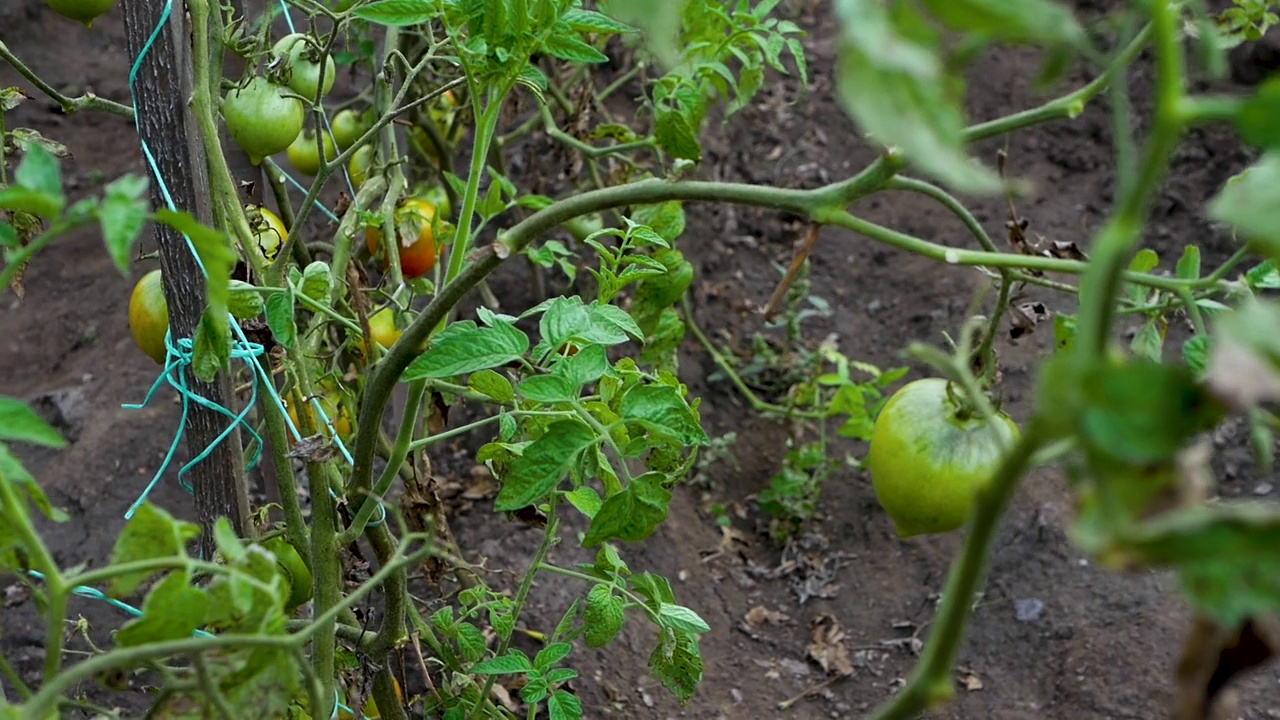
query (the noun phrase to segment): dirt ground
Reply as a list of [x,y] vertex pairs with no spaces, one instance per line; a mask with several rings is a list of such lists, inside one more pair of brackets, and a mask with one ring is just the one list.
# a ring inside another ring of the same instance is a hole
[[[574,652],[588,718],[856,718],[888,697],[910,670],[960,536],[898,539],[863,473],[843,469],[824,488],[821,520],[789,548],[778,548],[764,535],[765,519],[750,501],[780,467],[788,430],[754,417],[728,383],[708,382],[715,365],[691,336],[683,352],[681,374],[700,398],[712,437],[736,431],[736,465],[717,463],[700,486],[679,490],[670,522],[651,540],[623,549],[629,565],[673,577],[677,596],[713,626],[704,640],[705,680],[699,696],[682,709],[645,670],[654,633],[640,624],[630,624],[619,647]],[[1028,478],[1001,530],[988,582],[959,657],[956,700],[931,718],[1080,720],[1164,718],[1173,665],[1188,619],[1175,576],[1149,572],[1121,576],[1094,568],[1064,537],[1072,503],[1063,478],[1047,471]],[[144,398],[158,368],[132,345],[125,314],[132,283],[113,268],[95,231],[84,231],[39,257],[28,271],[26,301],[0,296],[0,393],[37,401],[73,441],[60,452],[23,450],[30,469],[73,518],[45,535],[60,564],[103,565],[129,506],[161,462],[178,421],[179,408],[165,392],[146,410],[121,409]],[[813,293],[829,301],[834,313],[805,322],[807,338],[815,343],[833,333],[844,353],[889,368],[909,340],[942,343],[942,332],[956,332],[983,278],[973,270],[942,266],[837,230],[826,230],[813,260]],[[747,111],[708,133],[704,177],[805,187],[849,175],[875,156],[833,99],[834,32],[827,3],[812,3],[794,18],[807,30],[813,86],[803,95],[794,79],[770,86]],[[744,341],[763,326],[753,310],[766,302],[802,231],[795,219],[751,209],[696,207],[681,245],[700,271],[693,297],[698,322],[724,340]],[[1109,108],[1097,101],[1080,117],[981,144],[975,151],[989,161],[1004,146],[1014,171],[1035,183],[1036,193],[1019,205],[1035,231],[1056,239],[1085,242],[1104,219],[1113,185]],[[88,31],[48,12],[38,0],[8,0],[0,10],[0,39],[52,84],[128,102],[126,44],[118,10]],[[1184,243],[1198,243],[1209,267],[1233,251],[1231,238],[1200,215],[1201,204],[1251,157],[1224,128],[1193,132],[1179,152],[1144,241],[1171,267]],[[15,112],[9,123],[33,127],[66,143],[74,155],[63,167],[73,195],[99,191],[101,181],[145,170],[132,124],[111,116],[66,117],[38,96]],[[470,559],[510,573],[496,580],[505,586],[524,569],[538,541],[537,531],[504,520],[484,500],[454,517],[455,530]],[[1021,51],[1000,48],[978,64],[969,88],[971,119],[990,119],[1038,102],[1028,77],[1036,65]],[[856,208],[871,220],[939,242],[968,247],[972,240],[948,212],[917,196],[882,193]],[[1016,418],[1026,418],[1033,367],[1051,349],[1051,333],[1043,329],[1002,352],[1006,409]],[[30,602],[6,605],[0,615],[0,650],[37,678],[43,633]],[[1223,494],[1273,496],[1277,478],[1260,476],[1230,429],[1219,434],[1218,472]],[[1239,682],[1231,719],[1280,718],[1280,669],[1272,665]],[[523,623],[535,629],[553,624],[582,589],[567,582],[539,582]],[[824,685],[823,669],[808,656],[815,633],[841,630],[856,672]],[[152,499],[178,516],[192,516],[191,502],[171,471]],[[493,281],[506,309],[533,303],[523,279],[507,272]],[[74,605],[101,632],[119,625],[119,613],[87,599]],[[1000,202],[978,202],[978,218],[1000,238],[1005,215]],[[1133,79],[1135,117],[1148,111],[1148,65],[1139,65]],[[722,534],[708,508],[718,502],[735,509],[732,535]],[[439,458],[440,473],[466,473],[465,457]],[[1032,294],[1054,309],[1073,310],[1063,297]],[[30,87],[4,66],[0,84]],[[1217,90],[1244,92],[1248,87],[1224,81]],[[1079,70],[1068,78],[1075,85],[1089,78]]]

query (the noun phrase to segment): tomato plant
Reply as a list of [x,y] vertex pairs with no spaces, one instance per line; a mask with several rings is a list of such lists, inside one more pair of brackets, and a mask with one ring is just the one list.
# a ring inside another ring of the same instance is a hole
[[[1273,506],[1196,500],[1206,466],[1194,462],[1197,438],[1236,414],[1268,463],[1280,384],[1280,306],[1265,292],[1280,286],[1278,104],[1274,82],[1246,97],[1207,95],[1185,70],[1190,42],[1209,60],[1276,23],[1268,3],[1240,3],[1216,18],[1195,3],[1147,2],[1088,32],[1065,5],[1047,0],[896,3],[838,0],[835,91],[860,133],[882,150],[870,166],[803,188],[698,178],[711,116],[730,122],[782,73],[808,84],[803,31],[779,2],[364,1],[287,3],[266,13],[189,0],[178,39],[193,88],[168,117],[192,115],[193,146],[162,147],[208,171],[207,212],[171,206],[167,188],[193,179],[121,177],[96,196],[69,203],[51,140],[30,129],[0,127],[0,288],[20,287],[22,270],[64,233],[96,223],[117,268],[126,273],[146,221],[185,240],[160,247],[166,271],[193,250],[204,277],[143,275],[129,302],[129,323],[140,348],[166,368],[188,407],[195,385],[226,389],[228,408],[195,396],[194,405],[236,428],[218,493],[200,493],[199,527],[139,498],[105,568],[60,567],[41,538],[30,508],[59,519],[37,482],[0,443],[0,565],[38,593],[49,633],[39,683],[19,697],[0,693],[0,717],[50,717],[74,707],[85,680],[150,670],[159,686],[149,711],[156,717],[223,714],[341,716],[334,700],[361,698],[368,717],[582,718],[577,662],[586,648],[610,647],[629,623],[649,625],[649,672],[682,703],[693,702],[704,674],[700,640],[712,629],[666,577],[629,567],[631,548],[657,532],[711,439],[681,371],[681,346],[690,333],[756,414],[788,424],[790,446],[777,449],[778,473],[755,499],[783,543],[821,515],[823,482],[866,470],[886,513],[866,518],[909,536],[967,528],[917,669],[872,718],[913,718],[950,697],[954,664],[1004,509],[1031,468],[1055,465],[1068,473],[1078,500],[1071,539],[1106,565],[1175,568],[1191,607],[1204,620],[1235,631],[1280,606],[1275,580],[1280,514]],[[805,275],[823,228],[843,228],[884,246],[967,269],[991,291],[944,349],[914,342],[907,351],[931,376],[890,392],[907,370],[879,368],[805,337],[804,319],[833,314],[833,303],[811,293]],[[1155,57],[1155,111],[1138,144],[1124,112],[1115,113],[1120,148],[1114,206],[1088,248],[1034,244],[1020,232],[1011,167],[990,168],[970,156],[970,144],[1077,116],[1149,48]],[[808,229],[763,313],[786,338],[777,344],[758,334],[747,353],[728,353],[694,322],[701,235],[687,232],[686,202],[764,207]],[[1223,121],[1261,151],[1258,162],[1223,187],[1205,210],[1242,239],[1231,258],[1205,272],[1197,248],[1186,247],[1171,275],[1142,243],[1145,220],[1184,134]],[[468,463],[494,479],[493,510],[540,532],[531,563],[510,572],[477,573],[433,490],[432,456],[474,447]],[[1106,60],[1094,80],[1028,110],[967,126],[962,69],[991,43],[1027,44],[1045,52],[1047,82],[1069,62]],[[998,409],[1001,328],[1036,329],[1016,300],[1031,286],[1079,298],[1077,312],[1054,317],[1055,351],[1040,359],[1032,405],[1018,426]],[[69,597],[96,583],[142,607],[84,661],[63,664]],[[978,250],[867,220],[856,201],[887,190],[912,192],[954,214]],[[550,269],[568,282],[530,307],[504,307],[486,279],[520,257],[539,287]],[[62,447],[65,440],[21,401],[0,397],[0,442]],[[552,576],[579,589],[554,627],[529,628],[526,607]],[[1002,252],[960,196],[1004,198],[1012,249]],[[268,462],[280,499],[231,521],[249,501],[246,470]],[[65,111],[100,110],[138,119],[140,110],[92,95],[69,97],[37,82]],[[169,361],[164,282],[189,328]],[[89,24],[112,4],[49,0],[54,9]],[[425,682],[407,698],[397,676],[412,643]],[[310,183],[294,193],[271,157],[283,153]],[[550,549],[575,544],[595,560],[568,565]],[[568,158],[563,173],[543,168],[542,142]],[[1169,348],[1171,318],[1186,321],[1187,341]],[[1133,337],[1121,339],[1119,317],[1142,320]],[[4,90],[0,113],[23,102],[23,92]],[[543,642],[530,658],[516,629]],[[298,31],[275,38],[281,11]],[[0,44],[25,79],[39,76]],[[205,288],[197,303],[176,289]]]

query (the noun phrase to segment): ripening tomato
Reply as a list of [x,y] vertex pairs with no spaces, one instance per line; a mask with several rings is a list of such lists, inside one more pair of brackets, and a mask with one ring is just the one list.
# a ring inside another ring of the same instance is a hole
[[[408,279],[420,277],[427,274],[434,268],[437,258],[437,251],[432,224],[437,210],[435,206],[421,198],[409,198],[393,213],[396,227],[397,249],[403,276]],[[377,257],[381,233],[378,228],[369,227],[366,232],[366,240],[370,253]],[[389,263],[384,258],[384,266]]]
[[[317,412],[311,399],[306,401],[311,421],[316,432],[327,437],[332,437],[333,433],[325,422],[324,417],[327,416],[339,438],[345,442],[350,439],[352,430],[351,421],[345,409],[341,404],[339,395],[335,390],[326,389],[319,395],[319,401],[324,412],[324,416]],[[296,409],[289,402],[285,401],[287,413],[294,426],[301,433],[305,432],[301,425]],[[291,446],[294,442],[291,431],[289,435]]]
[[288,233],[281,219],[273,212],[264,206],[250,204],[245,206],[245,210],[249,225],[258,248],[268,260],[274,260],[288,237]]
[[136,343],[141,350],[158,363],[164,364],[167,359],[166,337],[169,327],[169,316],[167,303],[163,290],[163,280],[159,268],[147,273],[137,282],[131,296],[128,314],[130,328]]
[[[318,173],[322,165],[317,133],[308,129],[298,136],[292,144],[286,149],[290,162],[300,173],[312,177]],[[337,155],[334,139],[329,133],[322,133],[323,142],[324,162],[332,161]]]
[[874,424],[867,461],[875,493],[890,516],[899,535],[904,538],[921,534],[950,532],[963,526],[971,514],[978,492],[989,484],[1002,459],[1004,447],[1016,440],[1018,428],[1010,418],[1002,413],[992,423],[979,416],[964,417],[947,390],[948,381],[936,377],[911,382],[896,392],[883,407]]
[[370,333],[373,341],[385,349],[392,347],[403,334],[403,330],[397,327],[395,309],[389,306],[375,312],[368,318]]
[[366,132],[373,126],[374,121],[371,109],[360,113],[350,107],[337,113],[331,120],[331,129],[339,150],[344,151],[350,147]]
[[375,154],[372,145],[365,145],[354,152],[348,162],[348,171],[352,185],[357,191],[364,183],[373,164]]
[[94,20],[111,10],[115,4],[117,0],[45,0],[47,5],[56,13],[79,22],[91,29]]
[[334,59],[320,47],[310,40],[308,35],[301,33],[293,33],[279,40],[273,47],[273,55],[284,65],[285,81],[292,90],[304,98],[315,101],[329,93],[336,79],[336,65]]
[[305,115],[302,103],[296,98],[283,96],[284,88],[264,78],[256,76],[242,87],[231,90],[223,101],[223,117],[232,138],[249,156],[254,165],[259,165],[265,157],[285,151],[302,131]]

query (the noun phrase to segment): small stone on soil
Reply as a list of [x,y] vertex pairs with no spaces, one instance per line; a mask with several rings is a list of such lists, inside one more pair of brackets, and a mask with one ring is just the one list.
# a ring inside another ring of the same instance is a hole
[[1042,616],[1045,608],[1044,604],[1041,600],[1032,598],[1033,599],[1019,599],[1015,601],[1015,609],[1016,619],[1021,622],[1037,622]]

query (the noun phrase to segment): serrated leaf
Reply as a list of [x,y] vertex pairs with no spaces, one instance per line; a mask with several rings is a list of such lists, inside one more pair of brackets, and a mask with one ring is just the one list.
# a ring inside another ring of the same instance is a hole
[[591,548],[611,540],[638,542],[648,538],[667,517],[671,496],[670,491],[657,484],[663,477],[660,473],[647,473],[632,480],[623,491],[607,498],[595,516],[582,542],[583,547]]
[[695,162],[700,160],[702,149],[697,136],[697,130],[681,112],[660,106],[655,117],[654,135],[659,147],[674,157]]
[[231,340],[228,313],[225,308],[219,312],[210,307],[203,312],[192,343],[192,370],[199,379],[209,382],[227,365],[231,354]]
[[[56,218],[65,205],[65,201],[59,167],[56,158],[42,145],[35,143],[27,143],[24,148],[25,153],[22,161],[14,172],[12,186],[0,191],[0,207],[25,210],[47,218]],[[3,200],[12,191],[26,191],[28,207],[13,207]]]
[[661,203],[640,206],[634,210],[631,216],[631,220],[639,225],[650,228],[669,244],[675,242],[684,232],[686,225],[686,218],[682,202],[673,200]]
[[677,631],[690,633],[701,634],[710,632],[711,628],[696,612],[684,606],[666,603],[662,603],[658,610],[658,621],[661,626]]
[[148,179],[138,176],[126,175],[107,185],[104,197],[98,209],[99,222],[107,250],[121,273],[127,274],[131,250],[147,219],[148,209],[144,196],[148,187]]
[[658,645],[650,656],[649,665],[652,673],[661,681],[663,685],[679,699],[682,704],[688,702],[695,694],[701,682],[704,668],[697,635],[663,628]]
[[534,671],[534,666],[528,656],[518,650],[510,650],[507,654],[478,664],[470,669],[471,673],[479,675],[492,675],[521,674]]
[[1184,359],[1190,369],[1198,375],[1204,371],[1208,363],[1209,339],[1204,335],[1197,335],[1184,342],[1182,350]]
[[312,262],[304,269],[301,282],[298,287],[299,292],[306,297],[319,303],[329,303],[333,282],[332,270],[327,263],[318,260]]
[[4,443],[0,443],[0,482],[7,482],[16,483],[20,492],[24,494],[28,501],[36,505],[46,517],[55,522],[65,522],[70,518],[64,511],[52,505],[43,490],[18,459],[12,454]]
[[579,453],[597,441],[596,433],[583,422],[576,420],[560,420],[550,425],[543,435],[526,447],[522,455],[512,461],[510,471],[502,480],[503,486],[495,501],[495,509],[502,511],[513,511],[533,504],[547,495],[563,480],[575,462]]
[[465,621],[457,624],[456,628],[458,647],[464,659],[468,662],[477,662],[484,656],[487,645],[482,631],[474,625]]
[[635,32],[636,29],[596,11],[577,9],[570,9],[560,18],[568,27],[578,32],[605,35],[622,34]]
[[436,17],[438,13],[435,2],[431,0],[378,0],[356,9],[355,16],[367,21],[377,24],[400,27],[416,25],[428,22]]
[[185,572],[172,572],[163,580],[154,586],[148,594],[143,607],[141,616],[127,623],[116,632],[115,639],[118,646],[125,647],[189,638],[202,622],[206,614],[209,598],[204,590],[189,585]]
[[460,326],[458,331],[438,334],[428,351],[414,360],[406,370],[402,378],[406,381],[427,378],[445,378],[500,366],[518,359],[529,349],[529,338],[511,323],[500,321],[492,327]]
[[578,397],[579,390],[571,385],[563,376],[552,374],[554,375],[535,375],[524,380],[519,386],[519,394],[528,399],[545,403],[563,403],[568,402]]
[[293,294],[290,289],[270,295],[266,301],[266,313],[268,325],[276,341],[285,348],[292,349],[296,347],[297,337],[297,329]]
[[580,720],[583,716],[583,709],[581,701],[575,695],[563,690],[556,690],[547,698],[548,709],[550,720]]
[[[117,540],[111,556],[111,564],[120,564],[143,560],[170,557],[185,557],[185,545],[199,536],[200,528],[195,524],[176,520],[169,513],[149,502],[142,504],[125,526]],[[142,582],[155,573],[120,574],[114,578],[111,588],[114,597],[125,597],[132,594]]]
[[565,497],[570,503],[576,509],[588,518],[593,518],[599,510],[603,502],[594,488],[584,485],[565,493]]
[[569,385],[574,388],[582,388],[594,382],[604,375],[608,368],[608,359],[605,347],[601,345],[588,345],[580,349],[578,353],[561,361],[556,368],[556,373],[564,378]]
[[471,374],[468,380],[469,387],[501,404],[509,404],[515,400],[515,392],[509,380],[500,374],[490,369],[484,369]]
[[545,675],[550,670],[556,666],[570,654],[572,650],[572,644],[565,642],[555,642],[548,645],[538,652],[534,659],[534,665],[537,670]]
[[693,410],[681,395],[677,388],[667,385],[636,385],[623,396],[618,412],[625,421],[639,424],[650,432],[669,437],[686,446],[705,445],[710,442]]
[[581,39],[576,32],[566,24],[558,24],[556,28],[543,39],[541,50],[557,58],[571,62],[587,64],[599,63],[608,61],[608,57]]
[[59,433],[42,419],[26,404],[14,398],[0,396],[0,441],[20,442],[55,448],[65,447],[67,443]]
[[584,616],[585,632],[584,639],[587,647],[598,648],[608,645],[617,635],[625,625],[625,603],[619,596],[615,595],[610,587],[604,584],[597,584],[589,591]]

